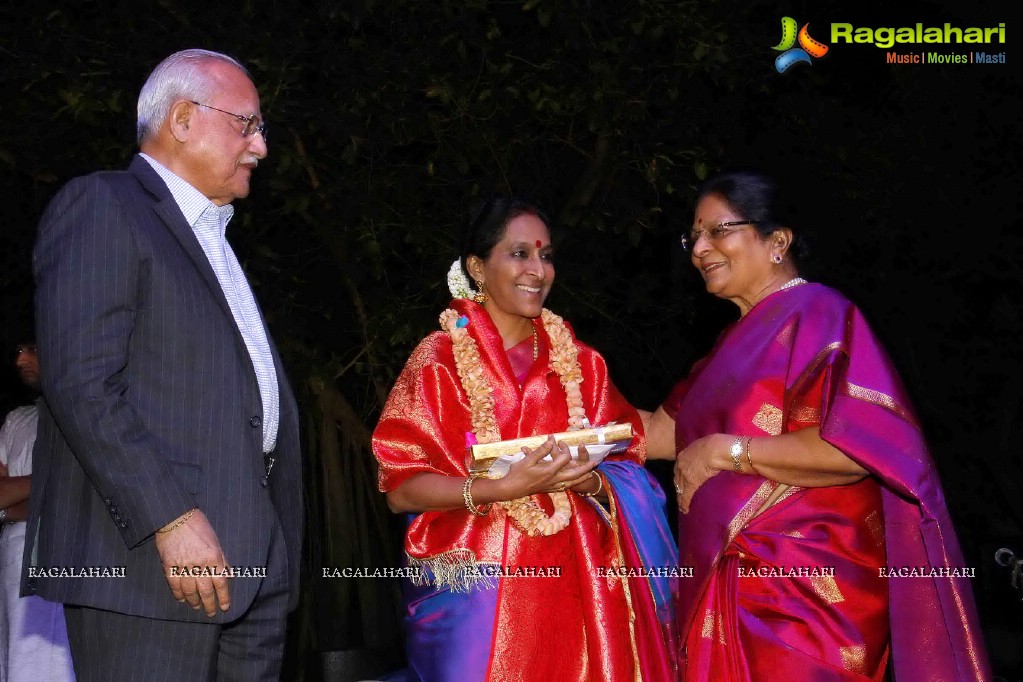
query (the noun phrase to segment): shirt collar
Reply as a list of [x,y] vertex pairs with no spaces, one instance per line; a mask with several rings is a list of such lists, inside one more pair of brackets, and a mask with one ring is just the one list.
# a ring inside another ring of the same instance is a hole
[[233,215],[234,210],[231,204],[217,206],[193,186],[150,156],[140,152],[140,156],[148,162],[165,183],[188,224],[195,230],[201,218],[215,219],[216,223],[220,229],[221,237],[225,233],[227,225]]

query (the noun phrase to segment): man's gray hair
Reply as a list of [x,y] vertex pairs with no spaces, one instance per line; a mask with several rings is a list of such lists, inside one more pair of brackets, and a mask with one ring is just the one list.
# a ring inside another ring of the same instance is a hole
[[185,99],[206,103],[216,91],[216,84],[205,68],[212,61],[219,61],[235,66],[248,76],[248,71],[236,60],[224,54],[202,49],[187,49],[173,54],[165,59],[154,69],[141,89],[137,105],[137,140],[140,145],[148,139],[154,137],[167,117],[171,107],[178,100]]

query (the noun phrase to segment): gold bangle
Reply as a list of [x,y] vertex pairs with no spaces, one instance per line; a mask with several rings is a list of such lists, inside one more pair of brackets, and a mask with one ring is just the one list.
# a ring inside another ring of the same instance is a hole
[[493,503],[482,505],[482,512],[474,502],[471,495],[471,486],[478,476],[471,476],[465,479],[462,489],[462,494],[464,503],[467,509],[473,514],[479,516],[486,516],[491,510]]
[[746,458],[752,472],[759,475],[759,472],[755,468],[752,462],[750,455],[750,446],[752,438],[747,437],[745,444],[745,452]]
[[197,510],[197,507],[193,508],[186,513],[176,522],[172,526],[156,530],[157,533],[166,533],[171,531],[186,523]]
[[600,474],[595,471],[590,472],[597,478],[598,482],[598,486],[596,490],[590,493],[584,492],[579,493],[581,496],[589,498],[595,497],[600,494],[603,489],[604,484],[603,482],[603,478]]

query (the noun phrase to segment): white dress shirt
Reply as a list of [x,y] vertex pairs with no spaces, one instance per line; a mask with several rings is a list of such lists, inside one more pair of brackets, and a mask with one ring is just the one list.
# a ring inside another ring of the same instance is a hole
[[279,420],[279,388],[274,364],[262,318],[242,268],[225,237],[227,224],[233,215],[233,207],[229,204],[218,207],[197,189],[146,154],[140,154],[163,179],[199,242],[219,282],[250,356],[257,379],[263,406],[262,426],[263,432],[263,451],[268,454],[275,447]]

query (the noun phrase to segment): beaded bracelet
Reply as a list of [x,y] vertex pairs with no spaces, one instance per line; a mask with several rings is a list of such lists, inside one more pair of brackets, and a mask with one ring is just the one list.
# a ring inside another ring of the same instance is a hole
[[595,497],[600,494],[603,489],[603,478],[600,474],[595,471],[590,472],[597,478],[598,482],[598,486],[596,490],[590,493],[584,492],[580,492],[579,494],[584,497],[590,498]]
[[199,508],[193,508],[185,514],[176,522],[171,526],[166,528],[158,529],[156,533],[166,533],[171,531],[186,523],[197,510]]
[[478,476],[468,476],[465,481],[462,488],[462,494],[464,503],[467,509],[473,514],[479,516],[486,516],[491,510],[493,503],[482,505],[482,512],[474,502],[471,495],[471,486]]

